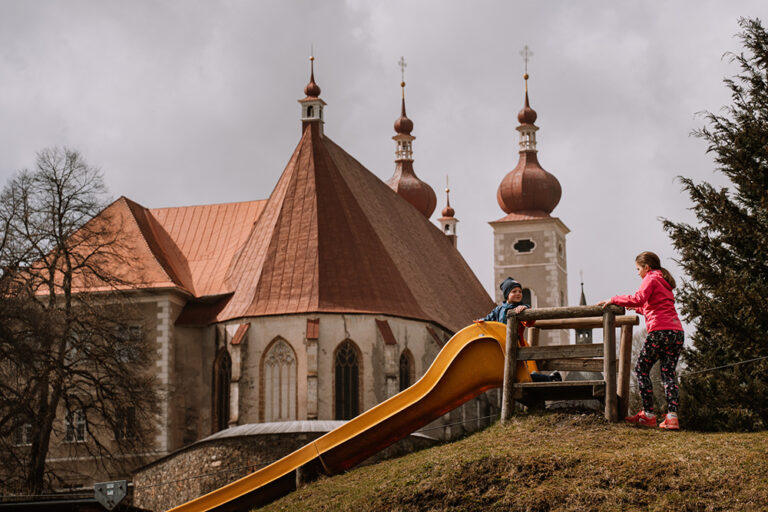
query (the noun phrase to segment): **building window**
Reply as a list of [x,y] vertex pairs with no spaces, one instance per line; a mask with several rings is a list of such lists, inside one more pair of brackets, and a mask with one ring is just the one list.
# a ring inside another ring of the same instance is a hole
[[139,358],[139,343],[142,338],[142,330],[140,325],[129,325],[127,326],[118,326],[116,333],[116,356],[119,362],[136,362]]
[[228,427],[230,412],[230,394],[231,372],[231,358],[226,348],[221,348],[218,353],[214,361],[213,374],[213,416],[212,420],[213,430],[215,433]]
[[263,416],[265,421],[282,421],[295,420],[297,416],[297,359],[292,348],[285,340],[278,338],[271,345],[265,353],[262,367],[264,398],[264,412]]
[[522,239],[516,241],[513,247],[518,253],[529,253],[534,249],[536,244],[530,239]]
[[130,407],[118,410],[116,417],[115,428],[115,437],[117,440],[132,439],[136,436],[136,411],[134,407]]
[[68,413],[66,420],[65,442],[73,443],[78,442],[85,442],[86,426],[86,419],[84,411],[80,410]]
[[532,293],[530,289],[524,287],[523,291],[523,295],[522,302],[529,305],[533,308],[535,306],[532,301]]
[[414,368],[413,357],[409,350],[405,349],[400,357],[399,364],[399,390],[402,391],[410,387],[414,380]]
[[334,371],[335,369],[335,420],[345,420],[350,419],[358,415],[360,410],[359,403],[359,383],[360,375],[358,351],[353,342],[349,340],[345,340],[336,351]]
[[20,425],[14,430],[13,437],[13,444],[16,446],[27,446],[31,445],[31,430],[32,426],[31,423],[25,423]]
[[312,118],[314,114],[314,111],[313,106],[308,106],[307,109],[307,118]]

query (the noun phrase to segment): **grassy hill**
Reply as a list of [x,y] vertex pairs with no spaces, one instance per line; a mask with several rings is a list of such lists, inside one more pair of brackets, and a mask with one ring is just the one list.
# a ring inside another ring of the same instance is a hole
[[597,415],[547,413],[519,416],[508,426],[496,425],[463,439],[396,459],[353,470],[343,475],[324,477],[265,507],[267,511],[326,510],[347,510],[351,511],[498,510],[521,512],[639,510],[664,511],[768,511],[768,433],[725,433],[669,432],[608,423]]

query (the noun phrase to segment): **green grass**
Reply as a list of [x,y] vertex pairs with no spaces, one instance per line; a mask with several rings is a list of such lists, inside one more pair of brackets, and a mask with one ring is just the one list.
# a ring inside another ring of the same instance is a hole
[[597,415],[548,413],[517,416],[509,426],[496,425],[461,440],[331,477],[323,477],[262,509],[270,511],[331,510],[367,511],[492,510],[537,512],[550,511],[611,511],[615,510],[686,511],[768,511],[768,433],[725,433],[669,432],[608,423]]

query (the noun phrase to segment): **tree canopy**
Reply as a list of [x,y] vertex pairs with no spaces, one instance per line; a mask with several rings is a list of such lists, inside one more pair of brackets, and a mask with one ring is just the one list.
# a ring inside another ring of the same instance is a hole
[[724,80],[731,93],[732,103],[724,107],[719,114],[708,112],[704,114],[706,125],[693,133],[707,143],[707,151],[713,155],[717,170],[731,182],[727,187],[718,188],[707,182],[697,183],[687,177],[680,178],[692,202],[691,209],[698,220],[695,225],[665,219],[664,227],[680,255],[679,262],[688,278],[677,294],[683,315],[696,326],[692,335],[693,347],[684,353],[687,371],[682,381],[681,421],[690,427],[704,429],[752,430],[768,428],[768,340],[768,170],[768,36],[759,19],[742,19],[738,21],[742,30],[738,35],[744,49],[738,53],[725,54],[741,68],[738,74]]
[[[68,456],[85,457],[104,469],[105,476],[121,474],[120,463],[136,464],[136,460],[123,455],[141,453],[153,428],[156,394],[152,377],[147,374],[150,353],[145,344],[140,314],[121,290],[123,282],[111,272],[116,258],[126,258],[120,231],[105,217],[106,191],[100,171],[88,164],[77,151],[55,148],[38,152],[35,168],[18,172],[0,192],[0,401],[0,491],[39,493],[63,483],[60,470],[72,473],[72,468],[55,468],[50,462],[51,449],[59,459]],[[82,293],[84,283],[98,282],[101,293]]]

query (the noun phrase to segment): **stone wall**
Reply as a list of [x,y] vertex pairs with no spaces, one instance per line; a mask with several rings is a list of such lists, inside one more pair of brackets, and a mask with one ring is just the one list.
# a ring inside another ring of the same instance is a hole
[[[201,442],[174,453],[138,470],[134,475],[134,505],[147,510],[161,511],[179,505],[247,475],[292,452],[324,434],[324,432],[305,432],[227,438]],[[398,456],[434,445],[437,441],[421,436],[409,436],[367,460],[362,464],[369,464],[387,458]]]

